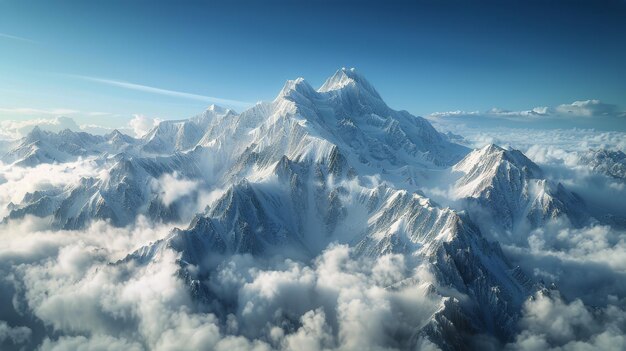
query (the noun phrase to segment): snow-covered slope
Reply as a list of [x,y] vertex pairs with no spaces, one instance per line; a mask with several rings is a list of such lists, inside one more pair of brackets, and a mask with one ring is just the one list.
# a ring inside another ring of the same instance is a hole
[[[401,254],[411,258],[414,264],[426,264],[435,274],[439,285],[432,287],[432,293],[447,301],[433,317],[433,323],[417,330],[444,347],[459,348],[441,337],[447,330],[437,320],[451,318],[460,323],[461,319],[468,323],[457,334],[486,332],[505,338],[511,335],[520,306],[534,287],[526,284],[527,278],[508,264],[496,244],[489,244],[470,221],[451,210],[439,208],[423,196],[383,185],[371,187],[346,174],[333,173],[333,165],[306,161],[295,162],[283,157],[269,177],[253,181],[242,181],[230,187],[185,229],[173,231],[168,238],[138,250],[127,258],[147,263],[166,248],[171,248],[181,253],[182,267],[205,267],[217,258],[234,254],[270,255],[279,254],[293,259],[306,260],[315,257],[332,242],[353,245],[356,254],[371,257],[379,257],[389,254]],[[446,296],[449,287],[467,295],[478,304],[468,304]],[[210,295],[212,291],[204,291],[200,297]],[[416,284],[407,280],[404,284]]]
[[163,121],[156,126],[146,135],[142,139],[142,150],[148,153],[155,154],[170,154],[177,151],[186,151],[195,147],[203,136],[212,120],[227,117],[235,114],[232,110],[224,109],[216,105],[212,105],[201,114],[190,119],[177,121]]
[[[565,216],[572,222],[585,219],[584,208],[577,197],[562,186],[546,180],[540,168],[519,152],[490,145],[474,152],[449,140],[447,136],[436,131],[425,119],[389,108],[371,84],[353,69],[340,69],[316,90],[301,78],[287,82],[273,101],[262,102],[239,114],[214,106],[192,119],[162,122],[139,140],[116,132],[100,137],[66,131],[56,134],[34,130],[2,159],[16,167],[35,167],[43,163],[60,163],[88,157],[98,171],[97,175],[82,177],[78,182],[29,192],[9,209],[8,220],[31,215],[51,218],[56,228],[79,229],[96,219],[104,219],[116,226],[127,226],[143,215],[157,222],[173,222],[181,228],[172,230],[167,236],[132,253],[122,262],[149,263],[171,248],[179,253],[180,273],[197,299],[206,302],[215,298],[210,286],[199,284],[198,274],[208,276],[226,257],[241,254],[270,259],[275,255],[308,263],[332,244],[346,244],[361,258],[378,258],[394,253],[406,258],[411,270],[423,266],[433,277],[426,290],[440,303],[426,325],[415,325],[407,341],[425,337],[444,349],[460,349],[471,335],[486,333],[504,341],[511,336],[523,302],[538,287],[518,269],[510,266],[497,244],[486,240],[481,230],[486,219],[502,230],[514,231],[525,222],[534,227],[549,219]],[[463,211],[442,207],[418,191],[426,179],[449,173],[456,174],[452,195],[464,201]],[[233,301],[226,310],[210,311],[225,317],[240,307]],[[400,286],[426,284],[417,277],[402,281]]]
[[580,156],[579,163],[582,165],[590,167],[593,171],[619,179],[626,180],[626,154],[618,150],[617,151],[604,149],[598,149],[596,150],[590,150]]
[[[582,200],[559,184],[555,184],[546,179],[541,169],[518,150],[506,149],[491,144],[479,149],[475,150],[451,168],[460,175],[453,188],[453,194],[456,198],[464,200],[471,216],[485,228],[491,227],[496,231],[504,231],[510,235],[519,230],[523,231],[540,226],[548,221],[562,217],[579,226],[588,220]],[[501,235],[498,239],[505,240]],[[509,240],[516,240],[512,236]]]
[[84,177],[77,183],[60,188],[45,189],[26,194],[21,203],[13,205],[8,218],[20,218],[28,214],[43,217],[52,216],[54,228],[75,229],[82,228],[94,220],[106,220],[117,226],[124,226],[134,222],[138,215],[144,215],[158,221],[176,221],[186,217],[181,214],[185,203],[195,199],[181,196],[173,202],[164,201],[159,182],[164,175],[173,175],[180,177],[200,179],[202,173],[194,154],[175,154],[167,157],[143,158],[130,156],[122,153],[115,156],[98,158],[93,161],[102,169],[97,177]]
[[97,136],[82,132],[74,132],[68,129],[63,130],[57,133],[42,130],[38,127],[36,127],[22,139],[6,154],[2,157],[2,161],[6,163],[14,163],[19,166],[33,166],[43,163],[66,162],[81,157],[100,155],[107,153],[118,153],[131,147],[138,141],[128,136],[123,134],[116,130],[105,136]]

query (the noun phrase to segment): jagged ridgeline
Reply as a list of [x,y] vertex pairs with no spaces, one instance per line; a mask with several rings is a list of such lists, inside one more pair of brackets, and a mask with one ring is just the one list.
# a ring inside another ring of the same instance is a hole
[[[353,69],[340,69],[316,91],[302,78],[287,82],[274,101],[259,103],[240,114],[214,105],[193,119],[162,122],[139,140],[116,131],[103,137],[67,130],[54,134],[36,128],[14,146],[2,161],[21,167],[36,167],[50,163],[88,162],[98,173],[71,184],[28,192],[21,202],[8,205],[5,222],[29,215],[50,218],[53,229],[82,229],[94,220],[105,220],[116,226],[131,226],[139,216],[178,226],[167,237],[131,253],[118,263],[148,264],[169,249],[179,252],[180,273],[195,299],[222,319],[241,308],[239,300],[215,305],[216,294],[204,282],[224,258],[245,253],[257,258],[279,256],[308,263],[333,243],[349,245],[356,258],[375,259],[390,254],[403,254],[411,268],[422,267],[431,272],[431,281],[415,276],[383,288],[398,291],[410,286],[424,286],[423,292],[438,302],[425,323],[410,325],[409,332],[394,334],[396,346],[412,349],[423,337],[444,349],[464,349],[476,335],[485,334],[505,342],[511,338],[524,301],[541,287],[516,268],[510,266],[497,243],[483,233],[508,233],[500,238],[510,240],[520,226],[536,227],[549,219],[563,217],[580,225],[589,220],[581,200],[559,184],[552,184],[543,177],[541,169],[520,152],[491,145],[474,151],[448,140],[423,118],[389,108],[369,82]],[[446,178],[463,208],[442,207],[425,196],[419,186],[438,177]],[[194,183],[194,190],[172,197],[161,186],[168,181]],[[604,155],[596,156],[599,167],[612,174],[623,172],[603,166]],[[485,215],[495,224],[486,229],[480,221]]]

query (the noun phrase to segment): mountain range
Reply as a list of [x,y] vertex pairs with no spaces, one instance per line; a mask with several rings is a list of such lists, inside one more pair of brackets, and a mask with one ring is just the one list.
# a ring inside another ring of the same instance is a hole
[[[521,152],[491,144],[473,151],[434,129],[426,119],[389,108],[374,87],[354,69],[339,69],[317,90],[301,78],[287,82],[273,101],[260,103],[241,113],[211,105],[206,111],[190,119],[161,122],[140,139],[116,131],[104,136],[66,130],[54,133],[36,129],[12,145],[1,161],[35,170],[42,165],[88,160],[98,171],[97,175],[83,177],[77,182],[27,193],[20,202],[7,205],[5,222],[31,215],[48,219],[54,229],[79,230],[95,220],[105,220],[118,227],[130,225],[140,216],[177,226],[167,236],[130,253],[123,259],[109,264],[128,262],[147,265],[169,249],[179,253],[179,271],[193,297],[209,306],[219,295],[204,283],[226,256],[244,254],[265,258],[278,255],[307,263],[331,245],[348,245],[357,257],[376,258],[391,254],[403,255],[412,267],[427,266],[435,278],[429,283],[412,277],[384,288],[392,291],[404,286],[426,284],[424,292],[439,303],[425,324],[413,325],[409,335],[399,335],[400,344],[413,349],[418,338],[425,338],[445,350],[465,349],[473,336],[485,334],[504,342],[512,339],[523,304],[537,292],[551,290],[508,261],[499,244],[522,243],[530,231],[558,218],[578,227],[597,221],[586,209],[583,199],[563,185],[550,180],[542,169]],[[588,154],[594,168],[613,177],[624,177],[624,155],[599,151]],[[245,301],[237,301],[208,309],[223,319],[242,310]],[[431,198],[425,184],[446,188],[451,202],[444,206]]]

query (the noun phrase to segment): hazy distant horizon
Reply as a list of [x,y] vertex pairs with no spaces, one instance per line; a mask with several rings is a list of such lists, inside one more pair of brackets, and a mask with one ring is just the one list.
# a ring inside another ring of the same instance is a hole
[[196,115],[212,102],[240,111],[258,101],[273,99],[286,80],[303,77],[316,88],[339,67],[354,67],[371,80],[391,107],[424,116],[437,112],[456,111],[485,111],[495,108],[517,111],[589,100],[598,100],[626,112],[626,45],[622,35],[626,30],[626,5],[623,1],[481,2],[477,4],[453,1],[431,2],[320,1],[309,4],[283,1],[186,2],[183,6],[145,1],[84,2],[80,1],[36,2],[2,1],[0,8],[0,119],[13,120],[53,117],[67,112],[81,124],[115,125],[126,122],[136,114],[159,119],[181,119]]

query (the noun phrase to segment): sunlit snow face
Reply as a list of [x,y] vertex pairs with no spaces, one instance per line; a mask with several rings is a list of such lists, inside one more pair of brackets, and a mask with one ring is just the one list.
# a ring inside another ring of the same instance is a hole
[[[433,151],[451,146],[424,121],[388,111],[371,85],[352,80],[353,70],[340,70],[318,93],[300,80],[288,83],[275,104],[260,104],[235,125],[238,117],[207,118],[198,123],[165,125],[152,151],[134,150],[123,157],[105,155],[27,167],[0,164],[0,216],[4,218],[27,197],[38,207],[37,191],[71,195],[81,180],[89,177],[108,186],[95,189],[88,181],[83,201],[72,201],[70,208],[76,213],[89,206],[88,214],[134,214],[130,223],[117,227],[103,220],[88,221],[72,230],[58,230],[50,216],[13,218],[0,224],[0,306],[0,345],[47,349],[106,348],[137,349],[298,350],[437,349],[421,330],[452,315],[438,315],[448,304],[473,311],[486,307],[473,300],[462,279],[473,278],[470,265],[500,266],[495,254],[476,232],[459,240],[452,229],[477,219],[463,200],[478,193],[493,191],[483,178],[471,179],[463,189],[455,188],[455,182],[487,158],[483,153],[463,166],[429,168],[430,163],[403,164],[415,145],[402,128],[419,124]],[[497,340],[491,335],[476,335],[469,339],[474,348],[535,349],[589,347],[608,349],[624,346],[626,238],[624,227],[626,188],[619,172],[590,164],[589,149],[605,148],[624,151],[624,133],[574,129],[534,130],[526,128],[476,128],[440,122],[436,125],[463,136],[457,140],[475,148],[494,142],[520,149],[541,168],[542,177],[520,192],[522,199],[542,194],[542,183],[561,183],[584,199],[593,218],[580,227],[562,218],[545,218],[540,227],[525,222],[501,236],[485,231],[486,238],[498,240],[507,259],[543,288],[521,306],[518,324],[511,324],[511,340]],[[208,215],[213,206],[226,213],[200,234],[229,227],[227,235],[274,230],[278,223],[288,223],[276,235],[279,239],[294,233],[308,255],[295,256],[284,248],[265,255],[208,253],[211,257],[192,260],[168,246],[173,235],[188,235],[194,249],[202,246],[186,228],[196,214]],[[331,91],[346,88],[356,89],[339,111],[366,110],[389,112],[383,116],[369,114],[344,125],[366,131],[356,139],[315,125],[331,121],[329,95],[335,103],[343,103]],[[490,114],[516,119],[574,112],[584,118],[599,118],[616,110],[593,100],[550,108],[537,108],[524,114],[493,110]],[[463,239],[479,245],[463,247],[454,259],[449,252],[428,250],[430,243],[405,233],[411,224],[417,231],[444,223],[427,237],[452,245]],[[352,165],[350,177],[324,171],[335,150],[333,141],[344,148],[345,166]],[[354,240],[374,225],[378,226],[368,239],[382,243],[377,255],[367,256],[358,251],[372,243]],[[126,127],[140,137],[159,122],[139,115]],[[404,156],[397,164],[385,160],[380,142]],[[299,162],[292,170],[287,162],[280,177],[277,170],[283,150]],[[498,176],[496,165],[486,164],[479,175]],[[476,227],[498,226],[497,219],[485,216]],[[373,108],[352,103],[363,96],[373,98]],[[17,135],[30,126],[11,126],[3,135]],[[197,131],[203,123],[216,123],[209,136]],[[520,185],[505,172],[505,190]],[[183,158],[196,152],[196,142],[206,150],[197,159]],[[321,100],[323,115],[310,108],[311,100]],[[367,133],[375,133],[375,147],[363,144]],[[240,216],[260,219],[252,229]],[[182,213],[177,221],[165,219],[174,209]],[[141,162],[149,171],[134,173],[133,165]],[[443,264],[463,266],[450,272],[440,270]],[[42,123],[50,129],[69,120]],[[442,210],[426,196],[454,209]],[[394,116],[407,123],[385,125]],[[535,177],[532,162],[521,166]],[[495,295],[503,286],[479,291]],[[478,252],[473,261],[455,259]],[[369,150],[349,149],[350,141]],[[485,297],[493,303],[503,294]],[[302,215],[306,220],[295,221],[292,214]],[[507,266],[500,273],[519,272]],[[408,248],[410,253],[398,253],[397,247]],[[126,206],[106,207],[108,201]],[[245,190],[235,193],[233,183]],[[251,141],[251,145],[239,145],[240,140]],[[163,142],[168,152],[159,154]],[[452,283],[442,285],[442,275]]]
[[13,165],[0,163],[0,202],[3,204],[0,207],[0,217],[4,218],[7,214],[7,204],[12,203],[17,204],[21,202],[26,194],[38,191],[54,190],[77,184],[82,177],[106,177],[106,170],[102,169],[96,162],[94,158],[85,158],[73,162],[58,164],[40,164],[35,167],[30,168],[20,167]]

